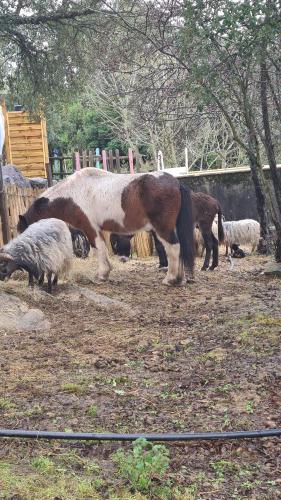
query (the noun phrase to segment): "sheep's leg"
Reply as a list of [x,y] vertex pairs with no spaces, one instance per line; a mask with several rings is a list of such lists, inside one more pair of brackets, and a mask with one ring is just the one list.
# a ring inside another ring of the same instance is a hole
[[216,237],[215,237],[213,233],[212,232],[212,236],[213,248],[212,246],[213,251],[213,255],[212,264],[210,268],[210,270],[214,270],[217,266],[218,267],[219,254],[218,247],[218,241]]
[[53,282],[53,286],[57,286],[58,280],[58,276],[57,273],[54,277]]
[[28,286],[32,288],[34,285],[33,277],[34,279],[34,277],[32,272],[29,272],[28,275],[29,275]]
[[209,267],[210,258],[212,249],[213,247],[211,234],[203,233],[202,231],[202,235],[203,237],[206,250],[205,258],[204,261],[203,265],[201,269],[203,271],[207,270]]
[[98,263],[98,267],[97,278],[102,281],[106,281],[108,278],[112,267],[109,261],[107,248],[103,237],[101,233],[95,237],[95,246],[97,250]]
[[225,243],[226,251],[225,256],[228,256],[229,248],[229,247],[228,243]]
[[47,292],[51,294],[52,294],[52,272],[48,272],[47,275]]
[[44,273],[42,273],[39,278],[38,281],[38,285],[41,286],[43,285],[44,281],[44,277],[45,277]]
[[256,248],[256,244],[253,244],[252,246],[251,253],[253,253],[254,252]]

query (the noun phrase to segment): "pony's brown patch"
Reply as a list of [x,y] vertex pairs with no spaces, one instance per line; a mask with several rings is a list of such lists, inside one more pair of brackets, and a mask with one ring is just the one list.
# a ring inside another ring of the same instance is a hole
[[18,226],[18,231],[21,232],[24,230],[24,226],[26,223],[26,227],[31,224],[39,220],[52,217],[60,219],[83,231],[87,237],[91,245],[95,247],[95,239],[97,234],[86,215],[76,203],[70,198],[64,198],[60,197],[53,200],[43,197],[37,199],[20,219]]
[[134,231],[143,227],[149,222],[159,234],[165,238],[169,239],[171,231],[175,229],[177,219],[181,205],[181,199],[178,181],[171,176],[164,174],[159,177],[147,174],[133,180],[124,190],[121,203],[125,214],[124,225],[127,231]]
[[108,219],[104,221],[101,228],[102,230],[117,233],[121,233],[125,231],[125,228],[119,224],[115,221],[111,219]]
[[218,200],[207,194],[200,192],[194,193],[196,192],[191,192],[192,203],[193,207],[194,221],[199,224],[202,229],[206,229],[207,231],[211,231],[213,221],[216,215],[219,211],[220,207]]

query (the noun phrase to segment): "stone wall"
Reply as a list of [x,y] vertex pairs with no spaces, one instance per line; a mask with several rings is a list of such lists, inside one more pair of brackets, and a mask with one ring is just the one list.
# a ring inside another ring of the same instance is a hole
[[[190,174],[185,177],[180,177],[179,180],[190,187],[193,191],[201,191],[210,194],[219,200],[226,220],[236,220],[248,218],[252,218],[258,220],[258,215],[257,211],[255,193],[250,171],[245,169],[244,171],[234,171],[219,173]],[[270,173],[266,171],[266,177]]]

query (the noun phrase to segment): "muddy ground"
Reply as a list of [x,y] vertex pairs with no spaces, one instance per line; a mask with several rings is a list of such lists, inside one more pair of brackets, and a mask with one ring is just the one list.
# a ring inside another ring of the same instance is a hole
[[[124,265],[113,259],[114,267],[108,284],[92,284],[96,264],[93,258],[85,262],[77,261],[72,280],[88,289],[121,301],[128,307],[107,309],[79,295],[69,295],[69,284],[61,284],[52,298],[43,292],[27,290],[25,282],[16,280],[0,285],[2,290],[17,295],[31,307],[42,309],[52,326],[50,330],[33,333],[0,330],[1,385],[0,390],[0,426],[7,428],[101,432],[164,432],[242,430],[281,427],[280,400],[281,396],[280,345],[281,319],[281,281],[260,275],[267,258],[252,256],[235,262],[233,272],[222,256],[219,269],[212,273],[197,272],[196,283],[183,288],[166,288],[160,283],[164,276],[158,271],[156,259],[133,260]],[[129,498],[131,483],[119,473],[111,455],[123,445],[119,443],[95,444],[1,440],[0,459],[0,498]],[[268,499],[281,498],[281,475],[280,440],[273,438],[261,440],[182,443],[169,444],[170,466],[166,477],[141,496],[130,497],[226,499],[233,498]],[[38,458],[46,459],[51,467],[38,467]],[[123,444],[125,451],[131,447]],[[60,486],[63,477],[66,483]]]

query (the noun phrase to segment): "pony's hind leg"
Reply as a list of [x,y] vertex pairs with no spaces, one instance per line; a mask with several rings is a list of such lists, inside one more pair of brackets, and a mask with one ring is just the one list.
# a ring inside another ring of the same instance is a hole
[[167,274],[163,280],[163,284],[168,285],[177,285],[184,284],[184,270],[183,266],[180,261],[180,245],[176,236],[175,231],[172,231],[169,236],[168,239],[166,239],[158,233],[157,234],[158,239],[162,242],[166,252],[168,261],[168,269]]
[[205,258],[204,261],[203,265],[201,269],[203,271],[207,270],[209,268],[209,264],[211,255],[212,247],[213,249],[213,244],[211,234],[201,232],[203,237],[206,250]]
[[95,246],[97,250],[98,266],[97,278],[102,281],[106,281],[107,280],[109,275],[112,268],[108,258],[108,253],[106,245],[103,237],[101,233],[95,238]]
[[218,249],[218,241],[212,232],[211,237],[212,235],[212,243],[213,243],[212,247],[213,251],[212,258],[212,265],[210,266],[210,270],[214,270],[217,266],[218,267],[219,254]]
[[151,231],[151,233],[153,237],[156,251],[158,255],[159,259],[159,268],[162,269],[167,269],[168,265],[167,255],[166,254],[165,249],[163,245],[159,239],[157,237],[155,231]]

